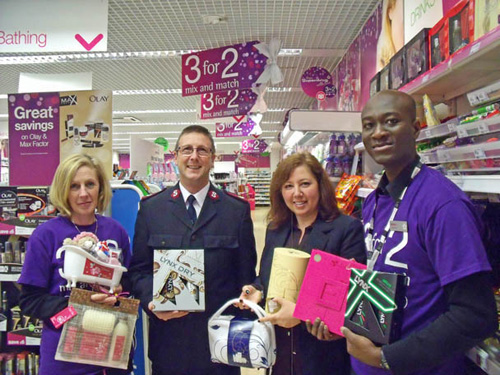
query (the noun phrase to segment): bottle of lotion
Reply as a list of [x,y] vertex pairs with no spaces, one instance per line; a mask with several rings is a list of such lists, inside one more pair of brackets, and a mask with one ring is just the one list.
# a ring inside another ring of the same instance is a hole
[[128,326],[125,320],[120,319],[113,332],[113,334],[110,349],[110,361],[115,362],[122,361],[123,357],[125,346],[127,340],[128,332]]

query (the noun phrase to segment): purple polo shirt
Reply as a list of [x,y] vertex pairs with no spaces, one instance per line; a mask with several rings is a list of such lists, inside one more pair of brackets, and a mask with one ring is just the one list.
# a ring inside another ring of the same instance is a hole
[[[491,270],[480,236],[480,223],[468,198],[459,188],[438,172],[424,165],[409,187],[394,220],[408,222],[408,232],[389,232],[387,240],[374,267],[377,271],[404,273],[409,277],[409,285],[407,291],[407,304],[403,313],[402,338],[427,326],[447,310],[447,304],[443,290],[444,286],[478,272]],[[375,200],[377,200],[372,243],[375,247],[392,212],[395,203],[390,195],[382,195],[374,192],[367,197],[363,207],[363,220],[365,224],[365,237],[367,225],[374,215]],[[463,354],[437,367],[411,374],[456,375],[464,373]],[[351,357],[353,369],[358,375],[384,375],[390,373],[381,369],[366,365]]]

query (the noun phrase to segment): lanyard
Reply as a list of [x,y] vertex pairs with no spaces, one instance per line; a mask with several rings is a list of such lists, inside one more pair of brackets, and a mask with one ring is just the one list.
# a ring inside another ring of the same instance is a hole
[[391,223],[394,219],[398,211],[400,205],[404,197],[407,190],[411,183],[420,171],[422,167],[422,163],[420,161],[414,168],[411,175],[411,179],[405,187],[396,201],[394,207],[386,225],[385,226],[384,231],[374,249],[372,249],[372,244],[374,225],[374,218],[376,211],[378,198],[375,199],[375,204],[373,210],[372,216],[368,225],[367,230],[367,235],[365,240],[368,252],[369,258],[367,264],[367,269],[371,271],[374,267],[379,255],[380,255],[385,244],[391,227]]

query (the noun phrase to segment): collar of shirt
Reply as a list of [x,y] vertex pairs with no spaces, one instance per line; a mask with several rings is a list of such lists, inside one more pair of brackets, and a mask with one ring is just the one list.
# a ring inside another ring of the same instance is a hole
[[210,183],[209,183],[199,191],[197,193],[193,194],[188,191],[182,184],[183,183],[179,182],[179,187],[181,191],[186,207],[186,209],[188,205],[187,200],[190,195],[194,195],[196,199],[196,203],[194,205],[195,210],[197,215],[197,217],[199,217],[201,210],[210,188]]
[[389,182],[385,173],[382,177],[376,190],[377,194],[382,195],[390,195],[393,201],[397,201],[405,187],[410,183],[413,170],[420,160],[420,157],[417,156],[417,158],[407,165],[400,173],[393,182]]
[[289,237],[285,246],[298,249],[303,250],[302,245],[305,244],[310,233],[311,232],[316,221],[312,223],[312,224],[305,228],[305,232],[301,242],[299,244],[299,242],[301,235],[301,231],[298,227],[298,224],[295,217],[294,218],[293,223]]

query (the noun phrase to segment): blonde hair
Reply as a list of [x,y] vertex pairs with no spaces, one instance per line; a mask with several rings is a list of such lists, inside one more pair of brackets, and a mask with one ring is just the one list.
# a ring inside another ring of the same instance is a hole
[[376,55],[377,71],[378,71],[388,64],[390,60],[396,52],[392,37],[392,25],[390,20],[389,15],[390,10],[394,8],[397,0],[384,0],[383,4],[382,13],[382,18],[381,31],[378,39],[377,46],[377,57]]
[[70,190],[70,186],[77,172],[80,168],[85,166],[95,170],[99,184],[99,190],[97,207],[97,211],[101,213],[106,209],[110,202],[112,194],[109,182],[106,177],[103,166],[99,160],[85,154],[74,154],[63,161],[57,168],[50,190],[50,197],[51,203],[63,216],[70,217],[72,213],[71,207],[68,199]]

